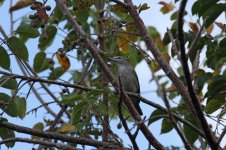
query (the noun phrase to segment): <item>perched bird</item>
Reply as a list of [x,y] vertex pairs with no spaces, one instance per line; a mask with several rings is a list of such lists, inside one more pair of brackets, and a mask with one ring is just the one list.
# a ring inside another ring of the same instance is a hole
[[[132,66],[128,63],[126,59],[121,57],[113,57],[115,58],[110,58],[110,60],[116,63],[118,67],[118,71],[122,86],[122,89],[127,92],[130,92],[139,94],[140,92],[140,87],[138,78],[136,73]],[[132,101],[135,107],[140,115],[143,115],[143,113],[139,105],[140,101],[141,100],[134,97],[130,96],[130,98]]]

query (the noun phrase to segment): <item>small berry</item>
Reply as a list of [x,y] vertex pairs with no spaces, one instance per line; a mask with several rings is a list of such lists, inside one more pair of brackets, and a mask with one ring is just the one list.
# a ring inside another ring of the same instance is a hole
[[48,5],[44,8],[48,11],[52,10],[51,9],[51,6]]

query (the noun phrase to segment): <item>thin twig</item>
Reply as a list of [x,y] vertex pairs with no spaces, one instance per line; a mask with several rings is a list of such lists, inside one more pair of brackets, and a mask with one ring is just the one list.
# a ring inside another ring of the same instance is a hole
[[178,14],[178,36],[181,53],[182,66],[183,68],[185,78],[188,91],[196,114],[205,136],[205,138],[210,147],[215,150],[221,149],[222,148],[218,145],[216,140],[215,137],[214,138],[212,132],[210,129],[207,121],[206,118],[205,118],[202,110],[197,96],[193,88],[192,82],[188,65],[187,60],[185,48],[183,25],[183,20],[184,12],[187,1],[188,0],[182,0],[180,6]]
[[204,24],[205,25],[207,20],[208,20],[209,17],[207,16],[204,20],[202,25],[200,29],[196,35],[194,40],[192,41],[191,46],[190,46],[186,56],[186,59],[188,59],[190,55],[191,52],[195,46],[200,37],[202,32],[204,28]]
[[94,90],[99,91],[101,91],[93,88],[82,86],[80,85],[67,83],[55,81],[53,80],[49,80],[43,79],[36,77],[32,77],[19,75],[10,73],[4,71],[0,71],[0,75],[1,74],[8,76],[12,76],[12,78],[17,79],[15,78],[19,78],[23,80],[31,81],[36,82],[40,82],[45,83],[58,85],[66,87],[77,88],[82,90],[89,91]]
[[192,147],[191,146],[184,135],[179,128],[176,121],[175,121],[172,111],[171,107],[169,103],[169,99],[168,101],[165,90],[163,88],[162,94],[163,92],[162,96],[163,94],[163,99],[165,103],[166,107],[168,111],[169,118],[172,123],[173,124],[175,129],[180,137],[184,144],[186,149],[188,150],[192,150]]

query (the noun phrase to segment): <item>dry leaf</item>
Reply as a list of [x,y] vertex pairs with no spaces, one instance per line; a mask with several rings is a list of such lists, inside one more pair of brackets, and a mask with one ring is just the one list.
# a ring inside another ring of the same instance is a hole
[[199,30],[199,28],[196,23],[189,22],[189,26],[194,33],[197,33]]
[[78,11],[83,10],[89,8],[94,4],[95,4],[95,0],[77,0],[76,3],[75,8],[74,6],[73,10]]
[[120,38],[119,36],[116,41],[118,46],[122,51],[123,54],[124,52],[124,54],[128,52],[129,45],[129,41],[128,34],[122,33],[119,34]]
[[[126,24],[126,31],[131,33],[135,33],[140,34],[136,31],[138,31],[138,29],[135,23],[136,22],[130,22]],[[138,36],[137,35],[127,34],[129,40],[135,42],[137,40]]]
[[219,22],[215,22],[216,25],[223,31],[225,31],[226,29],[226,24],[221,23]]
[[161,36],[159,36],[155,39],[156,43],[161,50],[165,48],[165,47],[162,40]]
[[139,9],[139,13],[144,10],[146,10],[150,8],[147,3],[144,3]]
[[66,55],[61,56],[63,55],[57,53],[56,56],[58,60],[59,63],[65,72],[66,71],[69,69],[70,65],[70,61]]
[[164,14],[165,14],[169,12],[175,8],[174,4],[172,2],[168,3],[164,2],[165,1],[161,1],[158,3],[164,6],[159,10]]
[[213,32],[214,24],[211,24],[205,31],[209,34],[211,34],[212,30]]
[[124,13],[128,13],[128,11],[122,6],[118,4],[114,5],[112,7],[113,10],[119,12]]
[[19,0],[15,5],[11,7],[9,11],[12,12],[19,9],[23,8],[30,5],[31,4],[32,4],[36,1],[34,0]]

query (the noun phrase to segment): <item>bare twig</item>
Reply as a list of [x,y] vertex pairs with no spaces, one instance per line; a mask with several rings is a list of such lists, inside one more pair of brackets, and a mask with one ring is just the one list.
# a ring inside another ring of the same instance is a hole
[[58,85],[66,87],[76,88],[87,91],[95,90],[100,91],[100,90],[95,89],[88,87],[83,86],[75,84],[65,83],[52,80],[47,80],[36,77],[32,77],[19,75],[10,73],[4,71],[0,71],[0,74],[3,74],[7,76],[13,76],[11,77],[15,79],[17,78],[21,78],[19,79],[26,80],[36,82],[40,82],[45,83]]
[[207,142],[211,148],[216,150],[221,149],[212,133],[212,132],[209,127],[208,123],[204,115],[202,110],[197,96],[193,88],[192,81],[190,75],[189,67],[188,66],[184,43],[183,19],[185,7],[187,2],[187,0],[182,0],[180,6],[178,16],[178,36],[181,53],[181,57],[183,69],[188,91],[194,108],[196,114],[203,131],[204,131],[205,138]]
[[171,107],[168,100],[164,89],[163,88],[162,94],[163,92],[163,99],[165,103],[166,107],[168,111],[169,118],[172,123],[173,124],[175,129],[180,137],[184,144],[186,149],[188,150],[192,150],[192,147],[191,146],[184,135],[179,128],[176,121],[175,120],[172,112]]
[[187,53],[186,58],[187,60],[189,57],[191,52],[195,46],[198,40],[199,39],[204,28],[204,26],[209,17],[207,16],[204,20],[202,25],[200,29],[196,35],[194,40],[193,40],[189,49]]
[[221,141],[224,137],[226,133],[226,127],[225,127],[219,138],[217,143],[220,144]]
[[54,147],[60,149],[67,150],[65,149],[70,150],[77,150],[76,148],[69,145],[58,143],[56,143],[45,141],[34,139],[30,139],[26,138],[14,137],[16,138],[11,138],[0,141],[0,145],[3,144],[5,144],[11,142],[23,142],[27,143],[38,144],[48,147]]

